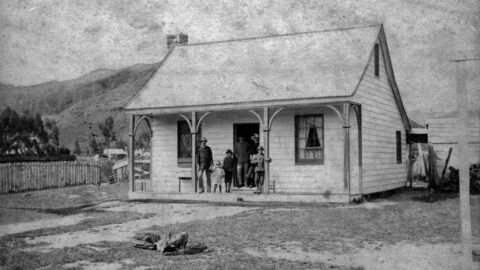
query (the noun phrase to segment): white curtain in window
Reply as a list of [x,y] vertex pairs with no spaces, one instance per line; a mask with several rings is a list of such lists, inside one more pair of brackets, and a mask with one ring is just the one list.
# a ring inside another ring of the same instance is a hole
[[297,158],[304,160],[312,160],[323,159],[323,116],[305,116],[298,119],[297,128]]

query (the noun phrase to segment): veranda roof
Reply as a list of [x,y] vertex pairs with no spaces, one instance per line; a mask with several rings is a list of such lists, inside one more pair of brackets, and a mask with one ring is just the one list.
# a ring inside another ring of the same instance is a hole
[[171,50],[155,73],[140,92],[128,103],[125,109],[132,110],[223,104],[235,104],[253,101],[271,101],[331,97],[343,97],[352,95],[358,84],[364,71],[380,30],[380,25],[357,28],[341,29],[224,41],[182,45],[178,45]]

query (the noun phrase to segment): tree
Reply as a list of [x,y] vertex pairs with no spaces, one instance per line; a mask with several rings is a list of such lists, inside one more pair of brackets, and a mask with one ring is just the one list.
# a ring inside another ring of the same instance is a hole
[[104,146],[107,147],[108,147],[111,141],[115,138],[115,134],[113,130],[114,126],[114,120],[112,116],[110,116],[105,119],[104,124],[101,124],[101,122],[98,126],[104,139]]
[[0,114],[0,155],[9,155],[14,152],[17,155],[36,156],[38,157],[47,155],[52,156],[63,154],[64,156],[69,150],[63,147],[59,147],[59,135],[60,133],[55,121],[48,119],[43,120],[40,114],[33,115],[30,111],[25,110],[21,116],[14,110],[7,106]]
[[70,149],[67,148],[63,146],[62,146],[58,148],[57,149],[57,155],[62,156],[66,155],[70,155]]
[[47,129],[51,129],[52,127],[52,121],[48,118],[46,118],[45,121],[45,126]]
[[45,126],[47,130],[48,137],[46,138],[51,141],[54,146],[58,148],[59,146],[59,130],[58,128],[55,120],[52,120],[47,118],[46,120],[45,118]]
[[74,154],[77,155],[81,155],[81,148],[79,143],[77,139],[75,140],[74,149]]
[[99,154],[99,146],[95,138],[95,136],[91,136],[89,140],[89,145],[91,149],[91,152],[94,154]]
[[34,130],[38,133],[40,133],[43,129],[44,131],[43,125],[43,121],[40,114],[38,112],[35,117],[35,126],[36,130]]
[[58,147],[59,145],[59,130],[55,123],[54,125],[49,136],[53,141],[53,144]]

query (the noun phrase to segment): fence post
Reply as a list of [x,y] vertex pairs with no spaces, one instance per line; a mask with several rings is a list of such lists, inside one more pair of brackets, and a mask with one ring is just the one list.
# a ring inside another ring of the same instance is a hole
[[[14,191],[15,191],[15,188],[13,180],[14,176],[14,171],[13,166],[10,166],[9,170],[10,174],[10,180],[11,190]],[[14,164],[13,162],[12,164]]]
[[101,164],[96,164],[98,165],[94,167],[95,175],[94,183],[97,185],[101,184],[100,183],[100,180],[99,182],[101,172],[102,164],[100,163]]
[[1,193],[4,193],[5,191],[5,185],[4,185],[6,178],[5,180],[4,172],[4,168],[3,164],[0,164],[0,175]]
[[14,163],[14,165],[12,167],[12,176],[13,174],[12,181],[14,191],[18,191],[16,189],[15,181],[16,177],[16,173],[15,166],[16,163]]
[[14,177],[13,176],[14,170],[13,172],[13,168],[14,167],[10,166],[8,172],[9,170],[10,189],[8,190],[15,191],[15,189],[13,179]]
[[47,168],[48,168],[47,171],[47,181],[49,182],[48,187],[49,188],[53,187],[52,186],[52,182],[53,182],[52,178],[53,173],[52,172],[53,168],[51,163],[48,163]]

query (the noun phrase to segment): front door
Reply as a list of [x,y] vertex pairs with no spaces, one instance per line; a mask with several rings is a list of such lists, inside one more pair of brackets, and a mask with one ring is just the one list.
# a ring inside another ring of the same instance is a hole
[[[234,133],[233,140],[233,150],[235,153],[235,147],[238,142],[241,136],[249,146],[249,149],[255,142],[250,138],[255,134],[259,135],[259,123],[238,123],[233,126],[234,130],[233,135]],[[252,177],[248,177],[247,174],[249,168],[244,166],[236,166],[236,172],[234,173],[233,186],[236,187],[243,187],[248,188],[246,187],[254,188],[254,181]]]
[[235,148],[235,146],[238,141],[238,137],[243,137],[245,142],[246,142],[250,145],[254,143],[251,137],[255,134],[259,135],[259,123],[238,123],[233,126],[234,130],[233,135],[234,133],[233,144],[233,148]]

